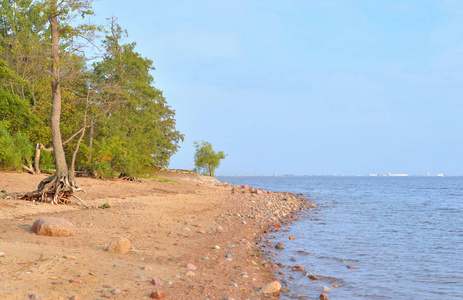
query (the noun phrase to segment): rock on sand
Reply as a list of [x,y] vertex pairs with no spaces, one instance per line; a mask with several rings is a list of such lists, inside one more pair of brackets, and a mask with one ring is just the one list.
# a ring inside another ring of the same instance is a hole
[[73,224],[70,222],[64,219],[53,217],[43,217],[36,220],[33,224],[31,230],[38,235],[50,236],[61,237],[66,237],[73,236]]
[[276,294],[280,292],[281,288],[281,284],[278,281],[274,281],[263,287],[262,288],[259,292],[261,294]]
[[127,239],[122,237],[118,237],[111,241],[111,242],[107,248],[106,251],[113,253],[126,254],[131,252],[131,242]]

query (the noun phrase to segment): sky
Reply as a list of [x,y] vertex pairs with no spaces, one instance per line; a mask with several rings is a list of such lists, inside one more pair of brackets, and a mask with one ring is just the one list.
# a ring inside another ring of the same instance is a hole
[[463,174],[463,1],[455,0],[336,0],[253,0],[169,1],[147,0],[100,0],[93,3],[96,23],[104,24],[107,17],[116,16],[122,28],[128,31],[126,42],[137,42],[136,52],[152,60],[156,69],[153,73],[155,87],[163,91],[168,103],[176,111],[177,129],[186,136],[180,149],[171,159],[170,168],[189,169],[194,165],[194,141],[209,141],[216,151],[222,150],[228,155],[217,170],[215,175],[355,175],[397,173],[420,175],[429,172],[456,175]]

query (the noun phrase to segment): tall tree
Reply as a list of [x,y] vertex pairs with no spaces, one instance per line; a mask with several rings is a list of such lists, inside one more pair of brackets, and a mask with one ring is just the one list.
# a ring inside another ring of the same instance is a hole
[[149,170],[153,166],[166,166],[171,156],[177,151],[179,142],[184,137],[175,128],[174,112],[168,105],[161,91],[154,87],[151,73],[154,69],[152,61],[143,57],[135,51],[135,43],[125,44],[121,43],[124,33],[115,20],[111,18],[106,38],[103,42],[105,53],[102,61],[94,64],[95,83],[100,86],[102,99],[100,105],[104,117],[100,118],[95,126],[95,141],[92,155],[96,169],[121,172],[133,176]]
[[[52,101],[52,109],[50,119],[50,125],[55,162],[55,174],[43,180],[39,185],[37,191],[32,197],[53,196],[53,202],[57,203],[60,197],[69,197],[77,187],[73,174],[69,171],[66,160],[63,144],[60,125],[62,104],[62,97],[61,88],[62,76],[60,72],[62,56],[68,56],[82,46],[74,41],[79,37],[86,37],[95,29],[91,26],[83,25],[72,27],[71,25],[77,15],[79,15],[83,17],[88,14],[92,14],[91,7],[91,1],[87,0],[62,0],[58,2],[57,0],[48,0],[47,17],[50,26],[51,42],[51,65],[52,81],[51,85]],[[60,44],[60,33],[66,37],[65,43]]]

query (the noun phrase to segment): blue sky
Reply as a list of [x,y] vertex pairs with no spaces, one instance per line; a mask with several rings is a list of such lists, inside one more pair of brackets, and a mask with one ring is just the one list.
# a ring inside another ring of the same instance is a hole
[[154,62],[155,86],[163,91],[168,102],[176,112],[177,127],[186,137],[179,151],[171,160],[171,168],[189,169],[193,163],[194,151],[193,142],[203,140],[210,142],[216,150],[223,150],[228,155],[216,172],[220,175],[242,175],[305,174],[312,175],[388,173],[433,174],[462,174],[463,158],[463,1],[451,0],[382,1],[378,0],[258,1],[209,1],[102,0],[94,2],[96,22],[103,23],[106,17],[117,16],[120,25],[130,33],[127,42],[137,42],[137,51]]

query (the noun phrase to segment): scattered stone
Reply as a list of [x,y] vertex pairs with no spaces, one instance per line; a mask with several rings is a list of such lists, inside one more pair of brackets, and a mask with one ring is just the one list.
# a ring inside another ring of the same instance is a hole
[[261,288],[262,289],[258,292],[261,294],[273,294],[271,295],[277,294],[280,292],[281,288],[281,284],[277,281],[274,281],[272,282]]
[[216,245],[215,244],[212,248],[212,249],[219,250],[221,249],[220,246]]
[[282,242],[279,242],[275,245],[275,249],[281,249],[279,250],[284,249],[284,244]]
[[60,285],[64,283],[61,281],[54,281],[50,283],[54,285]]
[[291,236],[289,236],[289,240],[295,240],[295,237]]
[[195,275],[195,273],[191,271],[188,271],[185,275],[189,277],[194,277]]
[[323,293],[319,296],[319,299],[322,300],[329,300],[329,298],[327,294]]
[[251,262],[251,264],[257,266],[255,265],[259,265],[253,260],[251,260],[250,264]]
[[323,286],[323,290],[321,291],[326,292],[328,292],[332,290],[326,286]]
[[218,228],[217,226],[215,230],[218,232],[224,232],[224,228],[223,230],[222,226],[218,226]]
[[338,288],[339,286],[340,285],[335,285],[337,284],[333,285],[334,288]]
[[155,291],[150,294],[150,298],[155,299],[162,299],[166,297],[167,296],[163,291],[159,290],[157,291]]
[[34,300],[40,300],[40,297],[38,295],[34,294],[30,294],[29,297],[29,299]]
[[356,266],[352,265],[348,265],[347,268],[350,269],[360,269]]
[[228,258],[232,258],[233,253],[232,255],[232,253],[227,253],[225,257]]
[[167,281],[166,284],[171,285],[174,283],[171,281]]
[[61,237],[66,237],[73,236],[73,224],[70,222],[64,219],[53,217],[43,217],[36,220],[33,224],[31,230],[38,235],[48,236]]
[[81,299],[80,296],[76,295],[73,296],[68,299],[71,300],[80,300]]
[[181,230],[185,231],[192,231],[187,227],[186,227]]
[[83,280],[76,279],[72,279],[68,281],[71,283],[80,284],[84,283],[81,281]]
[[114,286],[107,284],[102,286],[104,287],[102,288],[111,288]]
[[146,266],[145,266],[141,269],[146,270],[153,270],[153,267],[148,265]]
[[197,268],[194,264],[190,263],[189,262],[186,266],[186,267],[188,270],[192,270],[193,271],[197,269]]
[[122,293],[122,290],[121,290],[117,288],[113,289],[109,292],[112,292],[110,293],[114,295]]
[[207,257],[203,257],[200,259],[205,260],[209,260],[209,257],[205,256]]
[[146,277],[142,275],[137,276],[138,279],[146,279]]
[[318,280],[318,278],[314,275],[313,274],[309,276],[309,279],[312,280]]
[[160,279],[156,277],[153,277],[151,283],[156,286],[161,286],[163,285]]
[[294,271],[300,271],[304,270],[304,267],[302,266],[295,266],[291,269]]
[[0,252],[0,257],[4,257],[6,253],[4,252]]
[[110,243],[106,250],[107,251],[111,253],[127,254],[131,252],[131,243],[128,239],[121,237],[117,237]]
[[229,285],[233,287],[238,287],[238,284],[237,283],[233,283]]
[[78,259],[74,256],[66,255],[62,258],[64,258],[68,260],[76,260]]
[[236,247],[235,246],[234,244],[230,244],[228,245],[227,246],[227,247],[232,248]]

